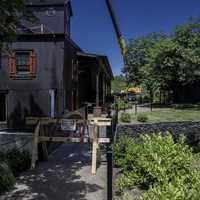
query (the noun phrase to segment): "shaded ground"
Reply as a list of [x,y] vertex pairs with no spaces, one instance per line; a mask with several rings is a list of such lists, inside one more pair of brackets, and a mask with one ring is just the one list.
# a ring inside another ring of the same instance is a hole
[[91,176],[91,154],[89,145],[75,144],[65,144],[60,147],[50,157],[48,162],[40,163],[38,167],[34,170],[30,170],[21,175],[18,179],[15,190],[4,195],[5,196],[0,196],[0,200],[104,200],[106,196],[106,166],[104,161],[99,168],[96,176]]

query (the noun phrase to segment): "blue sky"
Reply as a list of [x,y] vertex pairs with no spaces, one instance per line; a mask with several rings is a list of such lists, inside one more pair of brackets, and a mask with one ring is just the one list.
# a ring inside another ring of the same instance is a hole
[[[145,35],[152,32],[157,32],[161,31],[166,33],[170,33],[176,25],[182,24],[188,21],[189,17],[200,17],[200,0],[112,0],[116,13],[117,13],[122,32],[127,42],[130,38],[134,38]],[[72,19],[72,38],[81,48],[87,52],[108,55],[113,71],[115,75],[120,74],[123,63],[115,33],[106,7],[105,0],[72,0],[72,3],[74,15]]]

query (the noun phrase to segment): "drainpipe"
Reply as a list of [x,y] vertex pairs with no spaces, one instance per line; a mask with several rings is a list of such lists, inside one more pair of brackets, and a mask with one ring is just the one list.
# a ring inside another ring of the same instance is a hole
[[55,89],[51,89],[49,90],[50,98],[50,116],[51,118],[55,118]]
[[41,24],[41,34],[44,34],[44,24]]

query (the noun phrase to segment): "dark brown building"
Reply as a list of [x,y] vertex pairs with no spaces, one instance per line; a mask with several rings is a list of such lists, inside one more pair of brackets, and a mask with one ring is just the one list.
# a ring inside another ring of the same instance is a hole
[[27,4],[28,9],[32,11],[38,19],[34,24],[23,22],[19,28],[16,42],[10,44],[9,52],[1,54],[0,65],[0,124],[5,123],[11,128],[24,128],[24,121],[26,116],[47,116],[52,117],[61,116],[64,112],[77,109],[83,106],[85,102],[95,103],[98,105],[104,105],[110,93],[111,81],[113,77],[112,71],[106,56],[88,54],[82,51],[81,48],[70,39],[70,19],[72,15],[72,9],[69,1],[61,0],[46,0],[41,1],[37,0],[30,0]]

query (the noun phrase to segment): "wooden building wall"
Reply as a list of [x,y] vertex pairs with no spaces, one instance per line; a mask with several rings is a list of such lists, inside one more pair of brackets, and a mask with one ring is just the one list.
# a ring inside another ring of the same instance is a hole
[[28,39],[26,38],[24,42],[22,38],[20,42],[12,43],[10,50],[34,50],[36,55],[37,63],[37,71],[36,78],[31,80],[19,79],[17,80],[10,78],[9,73],[8,54],[2,56],[2,66],[0,70],[0,92],[6,93],[7,99],[7,118],[10,127],[20,127],[20,124],[24,126],[24,118],[27,116],[50,116],[51,112],[50,97],[50,90],[55,90],[56,97],[55,102],[55,116],[59,116],[66,110],[72,110],[72,90],[73,86],[72,75],[72,68],[73,62],[76,62],[76,47],[74,47],[67,40],[63,41],[47,41],[46,38],[44,42],[40,37],[39,41]]

